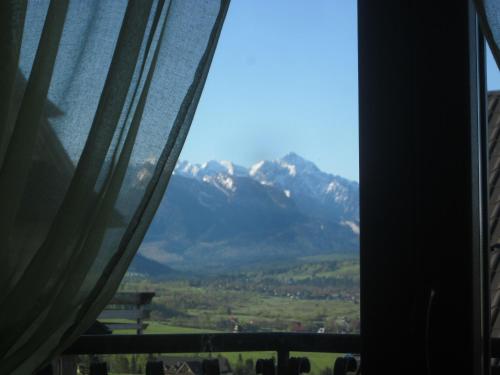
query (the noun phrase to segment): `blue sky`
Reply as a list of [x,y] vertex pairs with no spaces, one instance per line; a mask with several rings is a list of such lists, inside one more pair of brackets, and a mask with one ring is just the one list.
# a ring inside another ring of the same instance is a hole
[[[277,159],[292,150],[313,161],[323,170],[358,181],[358,128],[356,0],[315,0],[313,6],[306,0],[233,0],[231,4],[201,100],[181,157],[192,162],[227,159],[241,165],[248,166],[262,159]],[[490,87],[500,89],[500,77],[495,67],[489,71]],[[490,59],[490,69],[494,65]]]
[[500,90],[500,73],[495,62],[491,53],[488,48],[487,59],[487,85],[489,90]]

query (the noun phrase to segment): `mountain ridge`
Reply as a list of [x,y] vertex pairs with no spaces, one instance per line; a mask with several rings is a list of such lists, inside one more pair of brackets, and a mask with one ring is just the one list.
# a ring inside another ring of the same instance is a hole
[[177,269],[222,268],[281,259],[292,259],[300,256],[326,254],[330,252],[357,252],[359,247],[359,183],[320,170],[314,163],[294,153],[290,153],[279,159],[259,161],[248,168],[227,161],[211,161],[201,164],[178,161],[163,200],[140,249],[140,254],[146,258]]

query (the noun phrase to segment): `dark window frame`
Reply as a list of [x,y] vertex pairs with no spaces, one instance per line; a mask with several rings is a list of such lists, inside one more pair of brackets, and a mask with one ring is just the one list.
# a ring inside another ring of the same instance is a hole
[[389,0],[382,2],[358,0],[359,29],[361,244],[361,322],[363,374],[440,374],[489,374],[489,321],[487,261],[488,251],[486,172],[487,168],[486,147],[484,46],[472,0],[405,1]]

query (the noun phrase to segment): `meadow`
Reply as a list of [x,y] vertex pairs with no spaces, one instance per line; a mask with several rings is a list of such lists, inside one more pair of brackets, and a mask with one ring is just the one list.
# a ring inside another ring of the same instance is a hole
[[[120,288],[121,291],[147,292],[151,291],[156,293],[151,306],[151,316],[144,334],[239,332],[316,332],[321,329],[328,333],[359,333],[359,261],[351,257],[329,256],[303,258],[294,264],[270,265],[256,269],[208,275],[194,274],[165,280],[142,277],[126,277]],[[163,357],[187,356],[200,358],[221,355],[228,359],[235,375],[253,375],[256,359],[276,356],[274,352],[231,352],[227,353],[206,353],[164,354]],[[311,362],[311,374],[316,375],[330,375],[337,353],[291,353],[291,356],[307,356]],[[136,369],[143,370],[147,355],[128,356],[109,356],[109,361],[115,369],[123,369],[123,373],[130,373],[132,361]],[[119,331],[118,333],[136,333],[132,331]]]

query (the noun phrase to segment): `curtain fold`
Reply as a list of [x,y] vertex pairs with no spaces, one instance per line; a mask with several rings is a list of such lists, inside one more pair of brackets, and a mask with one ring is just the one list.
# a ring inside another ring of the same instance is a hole
[[0,23],[5,32],[0,38],[0,46],[7,56],[0,64],[0,208],[0,374],[29,374],[72,342],[90,326],[115,292],[143,237],[165,190],[187,134],[204,84],[229,3],[225,0],[30,0],[26,1],[8,0],[0,5]]
[[487,41],[498,67],[500,68],[500,1],[496,0],[474,0],[482,31]]

